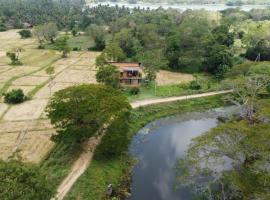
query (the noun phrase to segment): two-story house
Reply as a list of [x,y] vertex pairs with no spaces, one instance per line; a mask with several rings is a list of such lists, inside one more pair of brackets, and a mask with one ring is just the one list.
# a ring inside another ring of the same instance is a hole
[[133,62],[109,62],[109,64],[115,66],[119,70],[120,76],[120,81],[121,85],[126,86],[138,86],[141,84],[143,75],[143,71],[141,63]]

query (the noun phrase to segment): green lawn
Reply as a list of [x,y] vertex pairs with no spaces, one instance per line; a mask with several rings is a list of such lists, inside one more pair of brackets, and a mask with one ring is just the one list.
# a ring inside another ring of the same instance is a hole
[[[92,39],[88,36],[81,35],[74,37],[70,35],[69,34],[68,44],[70,47],[72,51],[75,48],[77,48],[81,50],[88,50],[89,47],[93,47],[94,43]],[[50,43],[45,45],[45,49],[51,49],[56,50],[55,44],[50,44]]]
[[175,96],[188,95],[192,94],[201,93],[219,90],[223,87],[221,83],[220,83],[208,76],[201,74],[197,74],[197,80],[201,86],[201,89],[197,90],[193,90],[189,88],[189,84],[183,84],[167,85],[157,86],[153,83],[148,86],[144,86],[140,87],[140,91],[139,94],[135,95],[131,95],[130,92],[131,89],[126,88],[125,90],[124,88],[124,93],[128,98],[131,102],[132,101],[147,99],[153,99],[157,98]]

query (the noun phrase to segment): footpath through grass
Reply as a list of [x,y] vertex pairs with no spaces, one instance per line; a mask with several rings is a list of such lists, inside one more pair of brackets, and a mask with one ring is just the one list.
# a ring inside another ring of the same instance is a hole
[[[70,200],[82,199],[87,200],[101,200],[106,199],[106,188],[108,184],[112,183],[117,194],[122,195],[127,192],[127,189],[131,167],[133,166],[132,158],[126,153],[114,158],[104,158],[99,152],[99,148],[97,148],[95,155],[90,166],[85,173],[81,176],[65,199]],[[132,111],[130,123],[129,136],[129,141],[131,141],[134,134],[145,125],[156,119],[167,116],[172,115],[195,111],[203,111],[219,107],[224,106],[223,95],[213,97],[201,98],[191,100],[174,102],[170,103],[154,105],[139,108]],[[62,153],[58,154],[51,154],[48,160],[43,163],[47,163],[45,169],[49,172],[53,172],[52,183],[58,183],[67,173],[71,163],[70,159],[57,158],[64,155]],[[64,154],[66,158],[68,154]],[[53,161],[55,162],[48,162]]]

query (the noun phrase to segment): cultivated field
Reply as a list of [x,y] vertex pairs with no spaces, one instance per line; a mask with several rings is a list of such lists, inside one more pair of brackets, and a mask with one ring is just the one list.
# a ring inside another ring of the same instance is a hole
[[[37,43],[32,39],[20,39],[19,35],[17,34],[18,30],[13,30],[0,33],[0,91],[3,93],[18,88],[23,89],[26,94],[32,99],[19,105],[9,106],[3,103],[1,99],[0,106],[0,159],[6,159],[15,152],[19,151],[24,161],[38,163],[46,154],[52,148],[53,144],[50,140],[50,136],[55,132],[46,118],[44,112],[44,110],[51,95],[58,90],[74,85],[84,83],[95,83],[95,57],[99,54],[92,52],[72,52],[68,58],[63,59],[58,51],[48,50],[41,50],[37,49]],[[23,66],[9,66],[9,60],[6,56],[6,51],[13,51],[19,47],[23,49],[21,56]],[[45,72],[48,67],[54,67],[54,74],[50,76]]]

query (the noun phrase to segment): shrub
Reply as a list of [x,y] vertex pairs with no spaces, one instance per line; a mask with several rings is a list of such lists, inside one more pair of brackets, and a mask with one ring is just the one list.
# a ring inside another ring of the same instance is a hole
[[114,88],[119,88],[119,80],[120,82],[119,72],[115,66],[109,65],[105,65],[107,66],[99,67],[99,68],[96,74],[96,76],[97,82],[101,83],[105,83],[103,84],[110,86]]
[[71,50],[76,51],[81,51],[81,48],[79,47],[73,47],[73,49]]
[[32,34],[30,30],[24,29],[18,32],[20,35],[22,39],[23,37],[23,39],[32,37]]
[[0,199],[4,200],[32,200],[36,199],[41,200],[46,200],[51,198],[55,191],[51,184],[49,182],[45,173],[37,166],[23,163],[19,161],[0,161]]
[[74,37],[77,36],[78,32],[78,31],[75,27],[74,30],[73,28],[71,32]]
[[21,89],[15,89],[5,94],[4,95],[4,102],[10,104],[17,104],[22,102],[26,100],[26,97]]
[[9,64],[14,65],[22,65],[22,63],[19,59],[18,55],[15,54],[17,53],[12,52],[8,52],[6,53],[7,57],[9,57],[11,61],[11,63]]
[[269,83],[266,89],[267,89],[267,90],[270,95],[270,83]]
[[191,81],[189,85],[189,88],[192,90],[200,90],[201,89],[201,85],[197,82],[199,81]]
[[139,94],[140,90],[140,88],[138,87],[134,87],[132,88],[131,88],[129,92],[131,95],[135,95]]
[[4,26],[0,25],[0,32],[2,32],[6,31],[6,28]]

